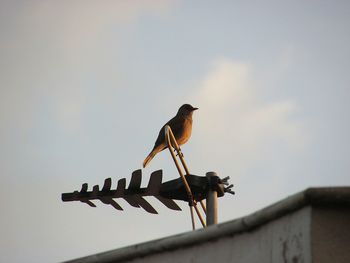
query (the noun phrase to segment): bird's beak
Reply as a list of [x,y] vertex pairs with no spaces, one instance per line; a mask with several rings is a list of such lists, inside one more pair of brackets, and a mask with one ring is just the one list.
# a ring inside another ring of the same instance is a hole
[[198,108],[193,108],[192,112],[193,111],[198,110]]

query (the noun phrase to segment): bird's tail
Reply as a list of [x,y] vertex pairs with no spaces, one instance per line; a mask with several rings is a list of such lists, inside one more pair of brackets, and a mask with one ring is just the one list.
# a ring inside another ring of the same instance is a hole
[[155,155],[156,155],[157,151],[153,150],[152,150],[148,156],[146,158],[143,163],[143,167],[144,169],[151,160],[152,160]]

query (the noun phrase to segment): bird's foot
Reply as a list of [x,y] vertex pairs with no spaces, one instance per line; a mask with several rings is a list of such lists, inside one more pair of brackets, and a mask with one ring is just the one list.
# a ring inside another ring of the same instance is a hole
[[173,150],[176,152],[176,156],[182,155],[181,156],[181,157],[185,157],[184,156],[180,148],[179,151]]

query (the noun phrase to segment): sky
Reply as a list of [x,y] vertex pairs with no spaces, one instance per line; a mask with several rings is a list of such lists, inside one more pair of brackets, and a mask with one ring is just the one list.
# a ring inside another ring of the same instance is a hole
[[[130,206],[123,200],[117,201],[125,210],[121,212],[96,200],[96,209],[79,202],[62,203],[61,193],[79,190],[82,183],[102,185],[105,178],[112,177],[114,188],[118,179],[130,177],[132,171],[142,168],[142,162],[152,148],[161,126],[174,116],[181,105],[187,102],[200,109],[194,113],[192,137],[182,148],[191,173],[201,175],[214,170],[221,177],[230,176],[236,195],[219,198],[219,223],[244,216],[308,187],[333,186],[349,186],[350,182],[350,103],[350,1],[273,1],[188,1],[160,0],[104,1],[0,0],[0,262],[59,262],[192,230],[187,203],[178,202],[183,212],[169,210],[152,197],[145,198],[159,211],[156,216]],[[143,171],[143,187],[147,184],[151,172],[162,168],[165,180],[177,178],[178,174],[168,152],[163,150]]]

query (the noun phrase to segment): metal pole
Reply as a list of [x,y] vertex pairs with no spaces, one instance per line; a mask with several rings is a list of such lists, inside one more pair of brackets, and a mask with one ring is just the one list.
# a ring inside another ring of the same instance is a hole
[[[170,142],[172,146],[177,152],[180,160],[187,175],[191,174],[190,173],[187,165],[184,159],[184,157],[179,146],[171,129],[170,126],[166,126],[165,131],[166,129],[166,136],[170,135],[172,140],[171,140],[167,143],[170,150],[169,143]],[[200,203],[203,210],[206,215],[206,208],[203,201],[201,199]],[[197,202],[194,199],[194,206],[196,207]],[[196,213],[200,212],[198,211],[200,210],[196,209],[198,212]],[[202,219],[201,221],[203,221]],[[170,128],[167,128],[168,127]]]
[[[207,209],[206,218],[206,224],[207,226],[217,224],[217,191],[213,190],[214,189],[209,188],[207,197],[206,202],[206,211]],[[205,174],[209,181],[210,179],[210,177],[218,175],[214,172],[209,172]]]
[[[172,147],[177,151],[178,155],[182,157],[180,150],[179,152],[179,147],[173,134],[171,128],[167,125],[165,128],[165,138],[170,152],[182,180],[183,180],[185,188],[189,198],[190,206],[190,210],[193,230],[195,230],[195,226],[193,214],[193,206],[201,222],[203,227],[207,226],[206,225],[195,202],[190,188],[184,174],[183,174],[179,164],[177,160],[176,159],[175,153],[173,152]],[[172,141],[175,145],[175,148],[173,144],[172,146]]]

